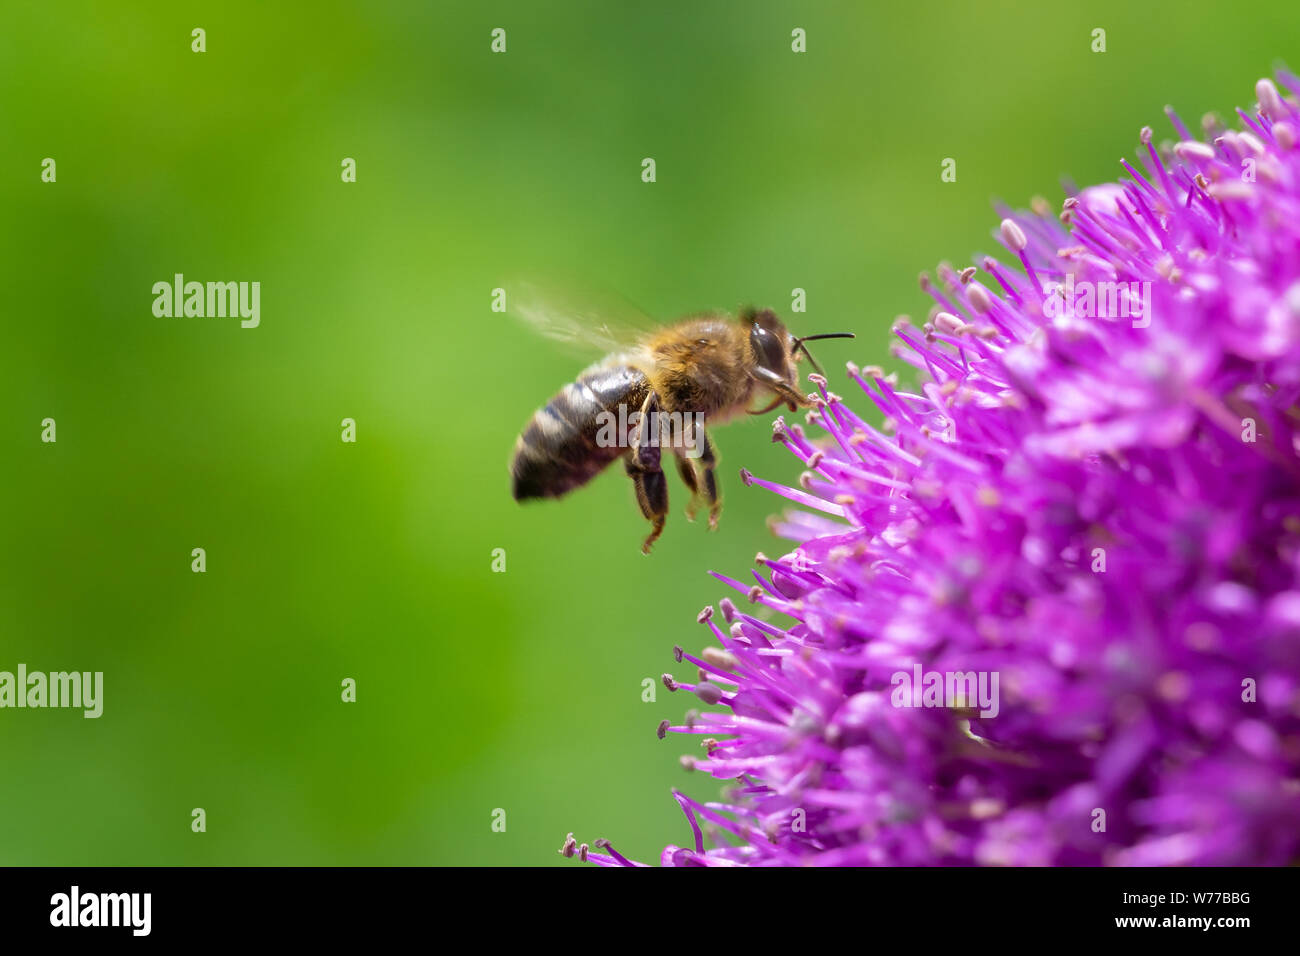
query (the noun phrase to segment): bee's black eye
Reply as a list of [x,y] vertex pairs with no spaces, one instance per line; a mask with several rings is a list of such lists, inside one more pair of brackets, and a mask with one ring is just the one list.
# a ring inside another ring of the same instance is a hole
[[751,331],[751,346],[760,364],[764,367],[779,374],[783,374],[786,367],[786,353],[784,345],[775,333],[758,324],[753,324]]

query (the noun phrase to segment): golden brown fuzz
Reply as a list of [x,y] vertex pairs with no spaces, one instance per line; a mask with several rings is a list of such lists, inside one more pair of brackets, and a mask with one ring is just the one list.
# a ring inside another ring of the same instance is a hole
[[[641,547],[647,554],[664,527],[668,503],[662,460],[664,452],[672,458],[691,496],[686,515],[693,517],[700,504],[708,509],[710,529],[716,527],[722,504],[715,474],[717,454],[705,426],[723,422],[746,411],[760,415],[783,403],[792,411],[812,403],[797,387],[796,363],[799,345],[772,311],[750,309],[738,316],[704,315],[690,317],[658,331],[586,370],[537,411],[519,438],[511,466],[514,498],[558,497],[583,484],[621,457],[641,510],[653,527]],[[678,434],[665,444],[659,437],[674,434],[649,425],[664,422],[663,415],[672,417]],[[571,323],[555,329],[557,338],[573,338]],[[756,397],[770,400],[763,408],[749,408]],[[627,412],[635,412],[638,426],[627,421]],[[615,416],[620,423],[616,430],[610,426]]]

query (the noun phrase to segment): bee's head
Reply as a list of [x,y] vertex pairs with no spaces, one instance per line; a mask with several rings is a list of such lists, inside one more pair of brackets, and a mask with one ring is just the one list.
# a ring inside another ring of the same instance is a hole
[[791,386],[796,385],[796,374],[794,368],[794,354],[795,340],[772,310],[760,310],[749,308],[741,316],[750,326],[750,346],[756,365]]
[[829,338],[853,338],[853,333],[830,333],[806,336],[798,338],[794,337],[772,311],[749,308],[742,313],[742,318],[750,324],[750,345],[757,365],[791,387],[797,387],[797,375],[794,367],[802,352],[817,372],[821,370],[804,343],[813,340]]

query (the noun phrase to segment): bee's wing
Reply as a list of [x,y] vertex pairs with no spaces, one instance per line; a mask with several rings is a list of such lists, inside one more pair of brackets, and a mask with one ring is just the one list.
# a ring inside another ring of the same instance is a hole
[[582,303],[575,302],[573,295],[566,295],[530,282],[521,282],[507,288],[507,312],[533,331],[559,344],[575,355],[592,357],[635,350],[659,324],[638,308],[623,300],[607,295],[584,295]]

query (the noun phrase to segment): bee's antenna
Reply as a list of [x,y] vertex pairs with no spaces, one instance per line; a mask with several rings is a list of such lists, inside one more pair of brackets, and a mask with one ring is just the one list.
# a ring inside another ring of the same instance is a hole
[[855,338],[854,333],[848,332],[841,332],[839,333],[825,333],[799,337],[794,340],[797,346],[800,342],[836,338]]
[[796,343],[793,351],[802,350],[807,357],[814,370],[819,374],[824,374],[822,369],[809,350],[800,343]]
[[804,343],[808,341],[835,338],[854,338],[854,333],[842,332],[840,333],[823,333],[795,338],[791,353],[801,351],[808,357],[810,363],[818,374],[823,374],[822,370]]

